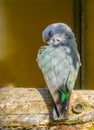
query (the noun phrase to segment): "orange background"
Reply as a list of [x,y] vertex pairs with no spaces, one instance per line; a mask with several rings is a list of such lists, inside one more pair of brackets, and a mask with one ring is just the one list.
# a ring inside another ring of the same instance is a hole
[[87,39],[86,46],[86,88],[90,89],[94,89],[94,1],[92,0],[87,0],[87,36],[86,41]]
[[[41,71],[40,71],[36,62],[37,53],[40,46],[44,45],[44,44],[41,37],[42,30],[49,24],[56,22],[62,22],[67,23],[72,29],[73,27],[73,0],[58,0],[60,1],[54,0],[37,0],[39,1],[33,0],[27,0],[22,2],[21,0],[14,0],[10,1],[4,0],[0,4],[0,86],[7,86],[11,84],[15,86],[24,87],[42,87],[46,86]],[[92,0],[87,0],[87,26],[86,49],[86,88],[90,89],[94,89],[94,81],[93,83],[94,77],[94,27],[94,1]]]
[[0,19],[0,69],[0,85],[6,86],[7,85],[14,84],[15,86],[26,87],[41,87],[46,86],[42,75],[37,65],[36,60],[38,49],[44,44],[41,37],[42,30],[49,24],[56,22],[64,22],[73,27],[73,23],[72,0],[59,0],[59,2],[56,0],[37,0],[39,1],[31,0],[24,1],[22,2],[14,0],[10,2],[4,0],[1,6],[0,7],[0,14],[1,12]]

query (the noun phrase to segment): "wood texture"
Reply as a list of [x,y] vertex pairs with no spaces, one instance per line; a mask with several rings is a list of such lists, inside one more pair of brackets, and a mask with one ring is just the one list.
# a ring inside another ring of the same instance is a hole
[[76,88],[82,89],[86,89],[86,43],[87,35],[86,37],[87,27],[87,23],[86,19],[87,21],[86,11],[87,13],[86,9],[87,11],[86,5],[87,7],[87,1],[85,0],[73,0],[73,17],[74,15],[73,21],[73,25],[74,25],[73,29],[76,36],[77,44],[78,42],[78,47],[80,55],[81,61],[82,67],[81,65],[79,76],[78,74],[78,78],[76,84]]
[[53,102],[48,91],[46,89],[42,88],[34,89],[36,88],[1,88],[0,91],[0,126],[25,126],[23,127],[31,126],[36,125],[34,126],[43,125],[54,125],[58,123],[59,124],[74,124],[82,122],[92,121],[93,123],[94,117],[94,91],[90,90],[74,90],[72,93],[70,104],[70,107],[67,113],[68,120],[64,121],[54,121],[52,117],[52,112]]

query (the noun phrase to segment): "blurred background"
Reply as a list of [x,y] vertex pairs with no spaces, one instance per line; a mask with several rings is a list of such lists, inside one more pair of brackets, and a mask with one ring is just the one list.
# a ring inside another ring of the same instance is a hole
[[69,25],[73,30],[74,31],[77,38],[78,45],[79,51],[81,56],[82,66],[79,73],[78,79],[76,83],[76,88],[83,89],[93,89],[94,87],[94,81],[93,83],[94,77],[94,43],[93,45],[94,39],[93,40],[94,30],[94,1],[92,0],[81,0],[83,1],[75,0],[41,0],[7,0],[0,0],[0,86],[6,86],[11,87],[9,86],[18,87],[45,87],[46,85],[43,78],[42,74],[37,65],[36,60],[38,50],[41,46],[45,45],[42,40],[41,34],[43,29],[48,25],[52,23],[59,22],[63,22]]

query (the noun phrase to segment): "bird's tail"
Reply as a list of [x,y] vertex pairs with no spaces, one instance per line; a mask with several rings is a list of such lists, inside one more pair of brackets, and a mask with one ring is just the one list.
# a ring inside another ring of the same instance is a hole
[[[70,73],[69,71],[68,77],[66,81],[65,85],[59,87],[59,88],[56,93],[58,96],[57,100],[55,102],[55,108],[58,118],[62,117],[63,116],[64,117],[67,110],[68,110],[69,106],[69,104],[71,92],[68,88],[68,81]],[[65,116],[65,118],[66,118],[66,117]]]
[[[62,91],[62,93],[59,93],[59,97],[57,102],[55,104],[55,108],[58,118],[62,116],[63,115],[64,116],[69,107],[70,95],[72,94],[70,92],[66,92]],[[65,116],[65,118],[66,118],[66,117]]]

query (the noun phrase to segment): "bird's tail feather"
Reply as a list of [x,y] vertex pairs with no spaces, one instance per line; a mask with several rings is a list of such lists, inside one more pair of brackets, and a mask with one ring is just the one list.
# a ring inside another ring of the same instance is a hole
[[59,93],[59,97],[57,103],[56,101],[55,109],[58,117],[62,115],[68,110],[69,106],[70,97],[71,93],[63,92],[60,94]]

